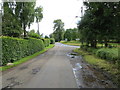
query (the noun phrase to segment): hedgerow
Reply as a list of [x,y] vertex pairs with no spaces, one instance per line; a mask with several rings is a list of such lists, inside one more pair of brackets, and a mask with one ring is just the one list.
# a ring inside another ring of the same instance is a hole
[[46,48],[47,47],[50,45],[50,40],[48,39],[42,39]]
[[28,39],[23,39],[8,37],[2,37],[2,65],[5,65],[9,62],[13,62],[19,60],[24,57],[31,55],[37,52],[42,50],[42,48],[43,50],[45,46],[44,45],[43,41],[39,39],[30,38]]
[[55,44],[55,39],[54,38],[50,38],[50,44]]

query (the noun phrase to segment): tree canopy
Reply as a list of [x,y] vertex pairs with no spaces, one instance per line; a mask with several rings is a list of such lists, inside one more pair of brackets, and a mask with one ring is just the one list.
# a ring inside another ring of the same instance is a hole
[[[23,34],[25,38],[27,35],[26,27],[29,27],[29,29],[31,25],[35,20],[36,17],[36,22],[39,23],[43,17],[42,11],[42,7],[39,7],[35,8],[36,2],[3,2],[3,12],[4,10],[2,17],[2,35],[7,36],[19,37]],[[38,28],[38,32],[39,34],[39,30]]]
[[54,20],[53,24],[54,22],[54,30],[53,34],[56,41],[60,41],[63,40],[64,36],[63,38],[64,32],[64,24],[61,19],[56,19],[58,20]]
[[91,44],[92,47],[96,47],[97,42],[104,42],[106,47],[108,46],[108,41],[111,40],[120,40],[118,36],[117,35],[119,29],[120,31],[119,24],[120,26],[120,21],[119,23],[118,19],[120,15],[120,3],[116,2],[115,3],[111,2],[113,3],[107,2],[98,2],[100,3],[96,2],[85,2],[84,5],[86,5],[86,10],[84,15],[81,20],[78,24],[79,31],[81,36],[80,37],[81,41],[83,42],[83,41],[87,43],[87,45]]

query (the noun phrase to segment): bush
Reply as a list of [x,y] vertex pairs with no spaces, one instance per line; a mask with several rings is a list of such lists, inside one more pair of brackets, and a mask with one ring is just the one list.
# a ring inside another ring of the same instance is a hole
[[28,36],[31,37],[39,39],[42,37],[36,33],[29,33]]
[[96,53],[97,56],[103,59],[109,60],[110,61],[114,61],[114,63],[117,59],[118,61],[118,48],[103,48],[99,49]]
[[50,44],[55,44],[55,39],[54,38],[50,38]]
[[46,48],[47,47],[50,45],[50,40],[48,39],[42,39]]
[[13,62],[19,60],[24,57],[31,55],[37,52],[42,50],[43,48],[44,50],[44,44],[42,40],[38,39],[32,39],[34,38],[27,39],[23,39],[8,37],[2,37],[2,65],[5,65],[9,62]]
[[95,54],[98,49],[97,48],[93,48],[85,45],[81,45],[81,49],[82,49],[89,52],[93,54]]

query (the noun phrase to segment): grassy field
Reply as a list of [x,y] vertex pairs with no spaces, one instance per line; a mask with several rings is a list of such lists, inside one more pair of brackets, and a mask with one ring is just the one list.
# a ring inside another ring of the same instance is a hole
[[51,44],[51,45],[47,47],[43,50],[34,54],[30,56],[28,56],[24,58],[22,58],[22,59],[17,61],[13,63],[13,65],[8,66],[4,66],[0,67],[0,71],[3,71],[16,66],[25,62],[41,54],[45,52],[49,49],[54,47],[54,44]]

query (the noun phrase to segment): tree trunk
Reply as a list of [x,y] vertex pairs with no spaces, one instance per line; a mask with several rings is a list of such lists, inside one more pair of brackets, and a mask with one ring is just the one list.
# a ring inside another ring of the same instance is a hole
[[26,31],[25,28],[26,30],[25,24],[23,24],[24,36],[25,38],[26,36]]
[[91,42],[91,47],[92,47],[96,48],[97,42],[98,41],[94,40],[92,41]]
[[104,43],[106,48],[107,46],[108,48],[108,43],[106,39]]
[[38,23],[38,32],[39,30],[39,21]]

